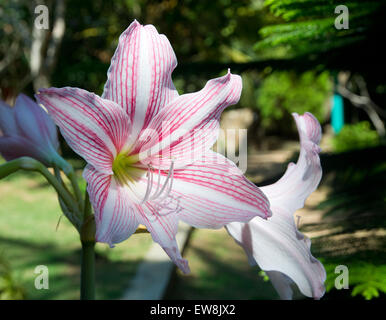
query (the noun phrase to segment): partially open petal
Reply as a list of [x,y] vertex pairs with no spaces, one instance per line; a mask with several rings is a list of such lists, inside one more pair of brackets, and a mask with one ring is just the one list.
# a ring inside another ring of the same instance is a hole
[[49,150],[43,145],[39,145],[33,144],[27,139],[21,136],[0,136],[0,154],[8,161],[21,157],[26,156],[31,157],[38,160],[42,162],[47,166],[51,165],[53,160],[51,152],[46,152]]
[[57,150],[59,145],[57,137],[56,127],[52,119],[48,116],[47,112],[34,101],[22,93],[17,97],[14,108],[9,106],[0,100],[0,152],[7,161],[20,157],[25,156],[33,157],[48,166],[52,164],[57,155]]
[[17,127],[13,108],[4,102],[0,99],[0,136],[5,135],[17,135],[18,133],[18,129]]
[[140,132],[142,128],[146,127],[155,114],[165,105],[178,95],[171,78],[171,74],[177,64],[177,60],[173,50],[167,38],[163,35],[158,34],[154,26],[150,25],[142,26],[135,20],[121,35],[119,39],[119,43],[111,62],[108,72],[108,79],[106,83],[102,97],[114,101],[124,109],[130,117],[133,124],[133,142],[137,138],[136,134]]
[[130,131],[130,122],[128,117],[124,111],[118,105],[111,101],[101,98],[94,94],[81,89],[67,87],[59,88],[41,89],[39,94],[36,95],[37,100],[46,108],[51,116],[59,127],[64,137],[71,148],[86,160],[90,164],[95,168],[100,171],[108,174],[112,174],[112,163],[115,156],[123,149],[127,142]]
[[241,78],[228,72],[225,76],[208,81],[204,88],[198,92],[182,95],[172,101],[169,105],[162,109],[150,123],[147,129],[148,133],[139,139],[132,152],[141,154],[141,159],[148,159],[149,154],[153,166],[168,168],[172,158],[176,168],[191,163],[196,160],[195,155],[200,155],[206,151],[213,145],[217,138],[219,125],[219,119],[223,110],[228,106],[237,103],[241,94],[242,84]]
[[16,98],[14,110],[17,123],[18,123],[20,132],[27,138],[38,144],[43,144],[52,147],[55,151],[59,146],[56,128],[53,120],[49,116],[46,111],[30,98],[23,94],[21,94]]
[[302,293],[308,297],[320,298],[325,292],[324,283],[326,275],[323,265],[313,257],[310,251],[311,241],[303,236],[297,229],[294,219],[294,213],[297,209],[302,208],[307,197],[315,190],[319,183],[322,175],[319,156],[320,149],[318,145],[321,137],[321,129],[319,123],[309,112],[301,116],[294,114],[300,137],[301,149],[297,165],[291,163],[283,177],[274,184],[260,188],[271,202],[272,217],[266,221],[262,219],[254,219],[247,224],[237,223],[232,223],[226,226],[228,231],[245,250],[250,259],[255,261],[264,271],[276,271],[285,275],[274,274],[273,281],[281,296],[289,299],[291,290],[287,276],[296,283]]
[[116,243],[122,242],[131,236],[138,227],[139,223],[136,217],[139,213],[136,206],[130,200],[130,196],[127,189],[116,182],[113,176],[98,172],[92,166],[88,165],[84,170],[83,175],[88,184],[87,189],[95,212],[96,232],[96,240],[99,242],[104,242],[112,246]]
[[268,201],[263,193],[252,183],[246,179],[238,168],[230,161],[221,155],[210,151],[199,160],[183,169],[178,169],[174,171],[173,186],[168,196],[163,203],[159,203],[158,211],[161,215],[165,215],[170,211],[178,212],[179,219],[197,228],[219,228],[230,222],[235,221],[246,222],[257,216],[266,218],[271,215]]

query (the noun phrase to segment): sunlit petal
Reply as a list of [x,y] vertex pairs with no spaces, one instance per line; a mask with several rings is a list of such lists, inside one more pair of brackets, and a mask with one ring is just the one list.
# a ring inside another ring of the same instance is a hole
[[324,267],[310,252],[311,241],[303,236],[297,229],[294,219],[295,210],[302,208],[307,197],[318,187],[322,174],[319,156],[320,149],[318,145],[321,137],[321,129],[319,123],[312,114],[307,113],[302,116],[294,114],[300,138],[301,148],[299,158],[296,164],[291,163],[283,177],[277,182],[269,186],[260,188],[271,202],[272,217],[266,221],[262,219],[254,219],[246,224],[234,222],[228,225],[227,230],[245,250],[250,259],[255,261],[263,270],[281,272],[288,277],[274,274],[273,279],[275,287],[279,288],[281,297],[289,298],[291,293],[289,278],[296,283],[302,293],[308,297],[320,298],[325,292],[324,283],[326,276]]

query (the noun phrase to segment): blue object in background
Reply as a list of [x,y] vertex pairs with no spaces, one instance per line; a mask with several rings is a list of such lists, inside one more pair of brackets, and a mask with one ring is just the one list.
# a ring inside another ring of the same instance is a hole
[[333,128],[334,133],[336,134],[340,132],[344,124],[344,108],[343,99],[341,95],[335,93],[332,98],[332,103],[331,120],[331,124]]

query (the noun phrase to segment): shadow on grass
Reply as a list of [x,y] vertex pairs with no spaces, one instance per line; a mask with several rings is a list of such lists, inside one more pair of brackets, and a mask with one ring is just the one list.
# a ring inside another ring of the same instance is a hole
[[[17,281],[26,289],[26,299],[79,299],[80,277],[80,263],[81,253],[80,249],[67,250],[61,249],[53,245],[45,245],[33,243],[21,240],[0,237],[0,252],[9,263],[15,272]],[[96,290],[98,299],[119,299],[122,293],[126,288],[130,280],[135,273],[139,261],[131,261],[113,262],[109,260],[102,254],[96,254]],[[34,285],[35,278],[39,275],[34,273],[35,268],[39,265],[44,265],[48,267],[49,273],[49,290],[37,290]],[[25,270],[24,274],[20,274],[20,270]],[[6,250],[11,247],[13,250]]]
[[[323,211],[322,221],[315,224],[309,224],[303,227],[301,231],[310,232],[325,230],[329,231],[327,235],[317,237],[313,242],[313,251],[316,256],[320,257],[326,268],[327,274],[327,290],[326,299],[335,299],[354,296],[369,299],[386,297],[386,185],[386,147],[380,147],[358,150],[337,154],[328,154],[320,156],[324,172],[324,177],[321,184],[329,187],[328,197],[314,208]],[[347,265],[349,272],[349,290],[335,290],[335,280],[339,273],[334,273],[337,265]]]

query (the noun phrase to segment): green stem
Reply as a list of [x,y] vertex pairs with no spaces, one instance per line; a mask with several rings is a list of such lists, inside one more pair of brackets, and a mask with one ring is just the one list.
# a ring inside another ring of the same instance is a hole
[[95,241],[82,241],[82,246],[81,269],[81,291],[80,300],[95,300],[95,249],[94,251],[95,245]]
[[81,211],[85,210],[84,209],[83,205],[84,205],[81,191],[80,191],[76,175],[74,169],[70,163],[65,160],[59,155],[57,153],[57,155],[54,162],[54,166],[60,168],[64,173],[66,175],[70,182]]
[[82,195],[78,184],[77,177],[72,167],[70,171],[66,174],[71,183],[73,189],[78,202],[80,207],[83,212],[84,208],[84,204]]
[[96,229],[94,217],[92,213],[89,197],[87,190],[86,189],[85,196],[85,200],[84,204],[83,223],[81,230],[82,255],[81,274],[81,300],[95,300],[95,254],[94,250],[95,244],[95,233]]
[[6,162],[4,164],[0,165],[0,179],[2,179],[13,173],[17,171],[21,168],[23,158],[20,158],[18,159]]
[[[70,221],[75,227],[78,231],[79,231],[82,225],[82,217],[80,216],[75,211],[74,213],[70,211],[63,201],[63,200],[59,194],[58,195],[58,199],[61,209],[63,213]],[[61,177],[60,170],[56,165],[54,167],[54,171],[56,179],[58,180],[67,192],[67,193],[71,194],[71,193],[66,186]]]
[[84,220],[88,218],[88,217],[92,215],[91,204],[89,197],[89,196],[87,189],[87,185],[86,187],[85,195],[84,208]]

